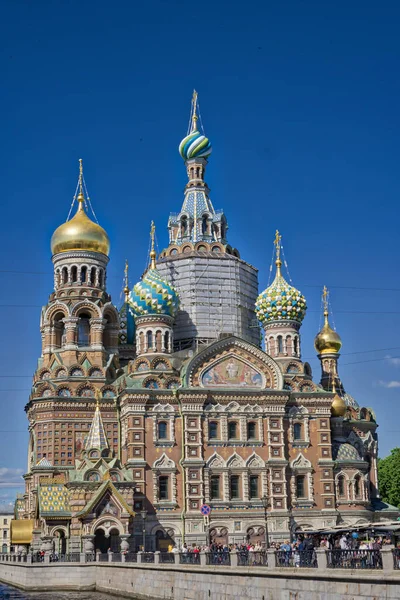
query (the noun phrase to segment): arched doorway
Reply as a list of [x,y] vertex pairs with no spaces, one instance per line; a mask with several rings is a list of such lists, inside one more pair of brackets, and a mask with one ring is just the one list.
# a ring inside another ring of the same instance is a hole
[[110,544],[110,548],[112,552],[119,553],[121,550],[121,542],[119,532],[116,528],[114,528],[110,530],[110,538],[109,536]]
[[64,530],[58,530],[54,533],[55,537],[54,544],[54,549],[58,554],[62,554],[63,555],[67,553],[67,539],[66,539]]
[[174,530],[158,530],[156,533],[156,551],[163,551],[167,552],[172,547],[175,545],[174,534]]
[[105,532],[103,529],[100,528],[95,531],[95,538],[94,543],[96,552],[105,553],[107,552],[110,547],[110,537],[106,537]]
[[258,544],[262,546],[264,546],[265,542],[265,531],[264,527],[258,526],[260,527],[252,527],[248,528],[246,538],[248,543],[255,545]]
[[220,545],[228,544],[228,532],[227,528],[223,527],[221,528],[215,528],[211,529],[209,535],[210,539],[210,543],[212,543]]

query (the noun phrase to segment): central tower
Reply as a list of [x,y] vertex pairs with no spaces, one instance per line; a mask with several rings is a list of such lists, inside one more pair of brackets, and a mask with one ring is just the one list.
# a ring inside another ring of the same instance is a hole
[[210,191],[205,180],[205,171],[212,148],[209,140],[199,128],[199,114],[197,92],[193,93],[189,128],[186,136],[179,145],[179,152],[185,162],[188,179],[185,189],[181,212],[171,214],[168,222],[169,236],[169,246],[160,255],[157,266],[158,271],[174,285],[179,295],[181,304],[175,321],[174,332],[175,346],[177,350],[209,343],[224,335],[235,335],[255,344],[260,345],[260,335],[254,308],[258,292],[258,270],[241,259],[238,250],[230,246],[227,241],[228,224],[223,210],[215,210],[210,197]]

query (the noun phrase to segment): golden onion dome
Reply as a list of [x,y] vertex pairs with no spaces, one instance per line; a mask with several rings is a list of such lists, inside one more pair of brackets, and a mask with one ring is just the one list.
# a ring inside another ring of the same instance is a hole
[[110,249],[110,242],[106,231],[99,225],[91,220],[86,213],[84,207],[85,199],[81,188],[81,190],[77,198],[78,204],[78,208],[74,216],[69,220],[58,227],[51,238],[51,250],[53,255],[58,253],[72,251],[89,251],[102,253],[108,256]]
[[335,394],[331,407],[331,415],[334,417],[343,417],[346,413],[347,410],[347,406],[343,398],[336,393]]
[[328,316],[327,312],[324,313],[325,321],[324,326],[315,338],[314,344],[316,351],[320,354],[335,353],[339,353],[342,345],[341,339],[338,333],[332,329],[330,325],[328,320]]

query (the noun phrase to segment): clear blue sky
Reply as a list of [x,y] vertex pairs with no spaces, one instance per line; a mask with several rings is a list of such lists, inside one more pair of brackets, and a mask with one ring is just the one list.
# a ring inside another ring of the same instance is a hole
[[1,109],[2,254],[0,260],[2,328],[0,351],[0,503],[12,497],[17,489],[12,486],[26,465],[26,419],[23,411],[40,348],[39,313],[52,289],[52,268],[49,242],[53,230],[66,218],[76,185],[78,158],[83,157],[86,180],[99,221],[108,230],[112,243],[109,282],[114,301],[119,304],[124,259],[130,258],[132,284],[142,273],[147,256],[149,220],[156,220],[160,249],[167,244],[167,214],[180,208],[187,175],[176,147],[186,132],[192,89],[198,89],[203,123],[214,148],[206,174],[215,207],[223,207],[229,220],[229,242],[240,249],[243,258],[260,268],[260,290],[266,286],[275,229],[280,228],[293,282],[308,296],[309,312],[303,325],[303,357],[310,359],[317,381],[320,373],[312,343],[320,322],[320,287],[329,285],[336,326],[344,341],[340,372],[346,388],[363,405],[372,407],[378,415],[381,456],[398,444],[400,429],[400,361],[384,357],[400,357],[398,263],[400,130],[399,107],[399,2],[326,2],[291,0],[285,2],[208,0],[194,3],[172,0],[125,1],[4,0],[0,27]]

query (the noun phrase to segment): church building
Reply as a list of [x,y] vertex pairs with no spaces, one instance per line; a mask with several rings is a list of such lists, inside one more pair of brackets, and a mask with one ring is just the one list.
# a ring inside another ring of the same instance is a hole
[[315,349],[321,364],[321,374],[313,376],[310,365],[302,360],[301,328],[307,309],[305,296],[284,278],[281,235],[276,231],[274,279],[268,287],[259,294],[257,268],[248,263],[228,241],[228,222],[224,212],[214,208],[205,178],[212,147],[199,124],[197,94],[193,95],[189,130],[179,146],[188,177],[181,210],[168,219],[169,245],[157,256],[155,249],[155,227],[151,226],[151,248],[148,269],[130,290],[126,264],[124,305],[116,307],[107,291],[107,269],[111,245],[106,231],[92,217],[81,160],[74,215],[56,229],[50,241],[55,285],[39,317],[42,347],[26,409],[29,425],[29,443],[25,493],[17,498],[12,536],[21,550],[55,549],[60,552],[162,550],[171,545],[244,542],[267,544],[305,530],[386,521],[398,517],[398,511],[379,500],[377,473],[377,423],[373,410],[361,407],[347,391],[338,371],[342,340],[331,325],[327,289],[323,291],[324,325],[315,338]]

